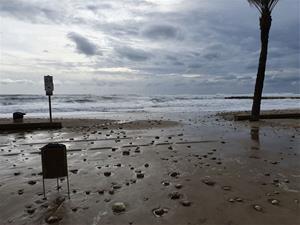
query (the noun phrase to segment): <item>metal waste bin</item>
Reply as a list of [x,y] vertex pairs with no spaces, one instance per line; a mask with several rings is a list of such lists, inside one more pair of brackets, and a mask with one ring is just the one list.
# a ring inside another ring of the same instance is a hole
[[26,113],[20,112],[14,112],[13,114],[13,118],[14,122],[22,122],[23,120],[24,115],[26,115]]
[[59,178],[62,177],[67,177],[68,195],[70,199],[69,184],[68,172],[67,157],[67,153],[66,146],[62,144],[54,143],[49,143],[41,148],[42,169],[43,181],[43,187],[44,197],[46,197],[45,192],[45,184],[44,180],[47,179],[51,179],[56,178],[57,180],[57,189],[59,192]]

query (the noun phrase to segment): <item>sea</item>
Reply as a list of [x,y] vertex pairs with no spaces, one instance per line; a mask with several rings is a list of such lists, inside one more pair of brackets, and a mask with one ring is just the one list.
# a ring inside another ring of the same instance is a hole
[[[141,112],[156,113],[179,112],[213,112],[242,111],[251,110],[252,100],[245,97],[251,95],[224,95],[220,94],[216,95],[157,95],[153,96],[131,95],[105,95],[101,96],[93,95],[69,95],[54,95],[51,97],[52,107],[52,111],[55,116],[62,117],[83,117],[86,115],[96,115],[116,113],[137,113]],[[36,117],[43,117],[47,116],[49,112],[48,97],[44,95],[0,95],[0,118],[11,117],[13,112],[19,111],[24,112],[29,116]],[[270,94],[263,97],[272,97],[272,98],[263,99],[261,106],[262,110],[283,109],[300,109],[300,94]]]

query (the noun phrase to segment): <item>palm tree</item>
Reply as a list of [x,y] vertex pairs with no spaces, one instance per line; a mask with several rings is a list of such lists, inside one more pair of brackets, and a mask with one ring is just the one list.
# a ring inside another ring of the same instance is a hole
[[261,50],[260,54],[258,70],[256,80],[254,95],[252,107],[251,118],[252,121],[259,121],[260,112],[261,100],[263,88],[267,58],[268,48],[269,32],[271,27],[272,19],[271,15],[272,11],[279,0],[248,0],[250,5],[254,6],[259,10],[260,14],[260,19],[261,41]]

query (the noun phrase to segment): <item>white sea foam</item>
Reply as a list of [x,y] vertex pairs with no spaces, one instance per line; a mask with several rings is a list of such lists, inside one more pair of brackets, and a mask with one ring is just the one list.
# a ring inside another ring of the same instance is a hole
[[[171,95],[149,96],[127,95],[93,96],[95,95],[56,95],[52,97],[53,112],[61,116],[90,114],[95,113],[105,113],[109,112],[113,113],[128,112],[202,112],[238,111],[241,110],[251,110],[252,99],[225,99],[226,95]],[[14,111],[21,111],[34,116],[37,115],[42,116],[48,114],[48,100],[46,96],[38,95],[0,95],[0,117],[9,117]],[[300,99],[293,99],[288,98],[284,99],[262,99],[262,109],[291,109],[300,108]],[[300,95],[282,94],[274,94],[266,96],[287,96],[300,97]]]

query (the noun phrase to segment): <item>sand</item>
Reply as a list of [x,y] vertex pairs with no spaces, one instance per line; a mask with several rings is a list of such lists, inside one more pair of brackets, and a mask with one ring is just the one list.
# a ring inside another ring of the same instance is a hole
[[[176,115],[148,115],[143,118],[139,115],[133,115],[131,120],[109,119],[100,120],[94,119],[75,119],[63,120],[64,129],[0,134],[0,224],[68,224],[76,225],[87,224],[91,225],[102,224],[229,224],[285,224],[294,225],[300,223],[300,177],[299,120],[292,119],[284,120],[264,120],[256,123],[227,121],[221,117],[208,114],[189,114],[183,113]],[[58,142],[67,145],[71,196],[71,200],[67,199],[67,188],[66,179],[60,179],[60,192],[56,192],[56,179],[46,180],[47,199],[43,198],[40,148],[49,142]],[[27,119],[33,121],[38,119]]]

